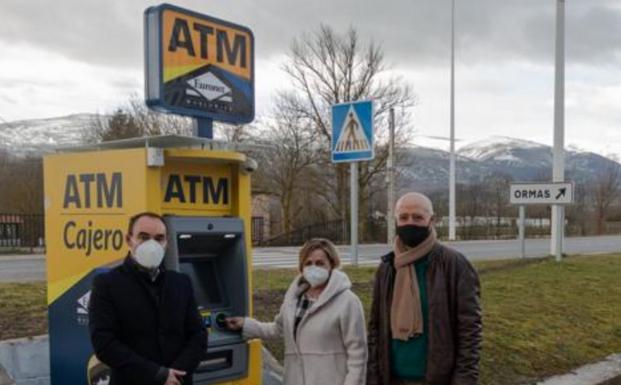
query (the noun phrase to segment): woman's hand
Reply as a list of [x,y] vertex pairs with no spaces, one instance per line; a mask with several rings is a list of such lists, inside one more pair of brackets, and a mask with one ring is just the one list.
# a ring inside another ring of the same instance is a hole
[[239,331],[243,329],[244,322],[244,318],[242,317],[227,317],[225,320],[225,324],[227,329],[233,331]]

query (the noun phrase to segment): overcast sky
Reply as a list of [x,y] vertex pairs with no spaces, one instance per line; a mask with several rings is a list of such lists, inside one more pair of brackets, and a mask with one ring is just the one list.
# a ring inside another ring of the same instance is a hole
[[[84,112],[108,112],[126,101],[131,93],[143,94],[143,65],[142,14],[145,8],[160,2],[130,0],[60,0],[54,1],[0,0],[0,118],[7,121],[58,116]],[[449,136],[450,0],[346,1],[227,0],[213,1],[185,0],[174,4],[250,27],[255,35],[256,67],[256,99],[258,117],[269,110],[272,92],[288,83],[280,68],[292,38],[317,28],[320,23],[328,24],[339,32],[353,25],[365,40],[372,39],[383,46],[386,58],[393,70],[411,84],[421,103],[414,109],[414,127],[420,136]],[[554,40],[556,0],[456,0],[456,135],[463,143],[494,135],[514,137],[553,144]],[[621,0],[566,0],[566,144],[601,153],[621,156]]]

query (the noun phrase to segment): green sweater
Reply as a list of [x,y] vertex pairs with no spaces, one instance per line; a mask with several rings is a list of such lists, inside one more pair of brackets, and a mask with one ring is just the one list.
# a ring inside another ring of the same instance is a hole
[[414,263],[414,265],[419,287],[423,319],[423,334],[417,337],[412,338],[407,341],[392,339],[391,344],[391,366],[393,375],[397,378],[416,381],[424,380],[426,371],[428,343],[428,315],[429,317],[426,275],[429,263],[428,256]]

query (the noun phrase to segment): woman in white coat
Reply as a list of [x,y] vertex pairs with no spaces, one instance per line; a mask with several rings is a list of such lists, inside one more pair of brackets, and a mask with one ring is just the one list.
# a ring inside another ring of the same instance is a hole
[[251,318],[231,317],[226,320],[229,330],[242,330],[244,336],[251,338],[273,339],[284,337],[285,350],[284,367],[284,385],[364,385],[366,378],[367,346],[363,308],[359,299],[351,290],[351,283],[346,274],[337,269],[340,265],[340,259],[333,244],[325,239],[312,239],[305,243],[299,254],[299,274],[289,287],[280,310],[273,322],[263,323]]

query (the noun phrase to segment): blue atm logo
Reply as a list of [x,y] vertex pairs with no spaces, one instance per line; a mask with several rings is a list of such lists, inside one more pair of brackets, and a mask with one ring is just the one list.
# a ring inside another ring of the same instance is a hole
[[374,156],[373,111],[373,105],[372,101],[363,101],[334,105],[332,108],[332,162],[350,162],[368,160],[372,160]]

